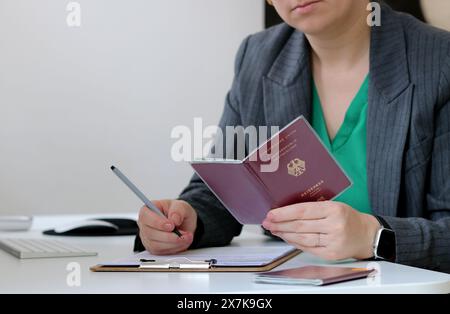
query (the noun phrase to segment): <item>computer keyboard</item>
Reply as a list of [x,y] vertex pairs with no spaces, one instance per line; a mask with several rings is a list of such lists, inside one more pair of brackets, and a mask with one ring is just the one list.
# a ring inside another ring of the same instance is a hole
[[21,259],[45,258],[62,257],[71,257],[94,256],[98,254],[96,252],[88,251],[82,249],[56,240],[38,239],[0,239],[0,248],[9,253]]

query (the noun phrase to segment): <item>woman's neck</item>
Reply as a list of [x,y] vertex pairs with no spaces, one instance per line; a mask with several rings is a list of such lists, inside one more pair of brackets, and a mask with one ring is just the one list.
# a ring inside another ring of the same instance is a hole
[[332,70],[343,71],[347,71],[360,64],[369,64],[370,38],[371,31],[366,19],[366,14],[358,13],[353,19],[349,19],[347,23],[342,24],[338,27],[333,27],[330,31],[320,34],[305,34],[312,48],[313,65]]

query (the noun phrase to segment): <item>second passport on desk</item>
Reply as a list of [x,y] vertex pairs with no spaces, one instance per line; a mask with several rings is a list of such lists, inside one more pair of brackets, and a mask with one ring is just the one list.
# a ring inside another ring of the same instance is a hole
[[195,161],[190,164],[200,177],[234,217],[242,224],[261,224],[269,210],[297,203],[332,200],[352,185],[351,181],[340,166],[327,149],[304,117],[299,117],[262,145],[242,161],[216,160],[207,160]]

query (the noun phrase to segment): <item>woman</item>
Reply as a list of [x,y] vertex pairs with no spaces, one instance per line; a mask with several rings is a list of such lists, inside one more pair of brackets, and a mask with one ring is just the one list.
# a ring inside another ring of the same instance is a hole
[[[397,13],[383,4],[380,27],[368,27],[366,7],[370,1],[338,0],[273,0],[273,5],[285,23],[247,38],[241,46],[236,59],[234,83],[227,97],[220,127],[241,125],[245,127],[251,125],[284,126],[300,115],[305,116],[352,179],[355,185],[334,201],[298,204],[272,210],[263,223],[264,228],[302,250],[330,260],[382,258],[404,264],[450,272],[450,33],[431,28],[410,16]],[[164,219],[143,208],[139,217],[140,237],[145,248],[154,254],[172,254],[191,248],[226,245],[241,232],[241,226],[227,211],[198,177],[194,176],[178,200],[164,200],[156,202],[169,218]],[[184,234],[180,239],[170,231],[176,227]]]

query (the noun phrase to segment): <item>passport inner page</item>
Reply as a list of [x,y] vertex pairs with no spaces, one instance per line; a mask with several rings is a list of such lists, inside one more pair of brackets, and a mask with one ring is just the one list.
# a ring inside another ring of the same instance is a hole
[[202,161],[200,162],[192,162],[191,165],[199,176],[227,209],[241,224],[260,224],[264,219],[266,214],[269,210],[272,202],[263,186],[258,181],[258,180],[244,163],[240,162],[216,161]]

